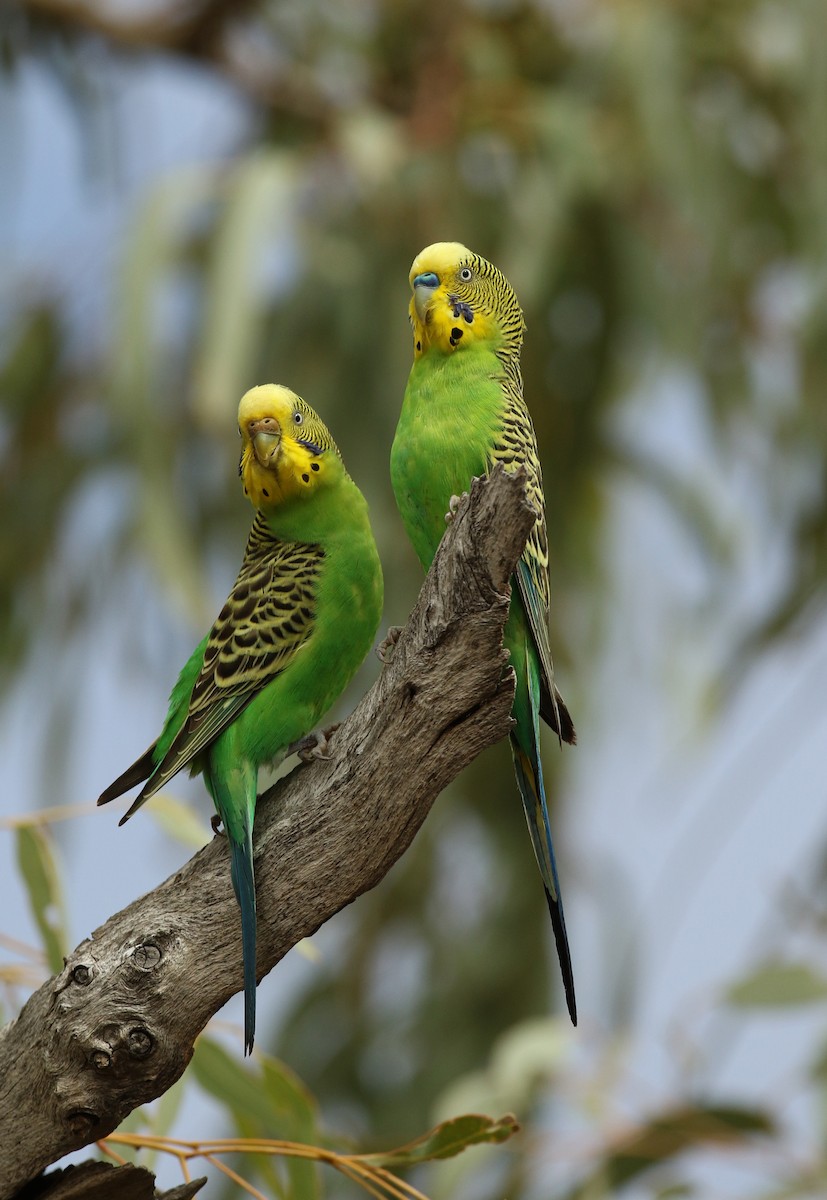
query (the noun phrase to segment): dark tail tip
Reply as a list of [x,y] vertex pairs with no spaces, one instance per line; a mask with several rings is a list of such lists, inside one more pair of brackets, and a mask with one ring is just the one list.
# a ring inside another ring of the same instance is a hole
[[573,987],[566,986],[566,999],[569,1015],[573,1026],[577,1027],[578,1022],[577,1015],[576,1000]]
[[545,890],[554,934],[557,953],[564,989],[567,1008],[573,1026],[577,1026],[577,1010],[573,970],[569,945],[562,908],[559,900],[555,900],[547,888]]
[[136,785],[147,780],[155,768],[154,755],[155,743],[146,752],[101,793],[97,801],[98,806],[106,804],[122,795]]
[[562,742],[572,745],[576,744],[577,739],[573,720],[563,699],[556,687],[554,687],[554,700],[544,688],[541,695],[540,710],[540,715],[546,723],[558,736]]
[[556,699],[558,734],[563,742],[572,745],[576,744],[577,738],[573,721],[567,707],[559,693],[555,688]]
[[256,1020],[256,994],[255,957],[253,952],[253,958],[252,979],[248,971],[246,957],[244,966],[245,984],[244,1042],[244,1052],[245,1056],[252,1053],[254,1043]]

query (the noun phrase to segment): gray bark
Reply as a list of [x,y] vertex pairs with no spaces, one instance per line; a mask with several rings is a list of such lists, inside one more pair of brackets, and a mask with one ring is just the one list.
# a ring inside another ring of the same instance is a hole
[[[475,481],[449,529],[389,665],[333,739],[330,760],[304,765],[259,798],[256,826],[259,979],[292,947],[359,895],[376,885],[409,845],[440,792],[479,753],[509,732],[514,682],[501,641],[509,600],[508,581],[535,518],[526,501],[522,478],[498,470],[486,481]],[[63,970],[32,995],[16,1020],[0,1032],[0,1200],[8,1200],[25,1182],[69,1152],[108,1135],[134,1108],[164,1093],[188,1066],[196,1036],[227,1000],[242,987],[240,922],[231,884],[226,839],[219,836],[161,885],[109,919],[70,955]]]
[[82,1164],[53,1171],[34,1180],[18,1194],[18,1200],[191,1200],[208,1181],[205,1176],[162,1192],[155,1191],[155,1175],[144,1168],[131,1165],[119,1166],[101,1161],[89,1161]]

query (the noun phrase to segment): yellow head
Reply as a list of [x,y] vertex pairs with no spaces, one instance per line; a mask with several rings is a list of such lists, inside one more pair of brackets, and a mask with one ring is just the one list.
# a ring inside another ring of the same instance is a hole
[[312,408],[288,388],[278,385],[268,384],[251,388],[241,399],[238,411],[238,422],[242,445],[239,473],[243,479],[245,493],[256,508],[270,509],[297,497],[308,496],[329,481],[331,474],[343,470],[339,452],[327,428]]
[[448,354],[460,351],[479,342],[489,342],[508,353],[518,353],[521,345],[524,322],[516,295],[504,275],[492,264],[458,242],[441,242],[427,247],[414,259],[409,278],[413,294],[409,309],[414,335],[415,358],[433,348]]

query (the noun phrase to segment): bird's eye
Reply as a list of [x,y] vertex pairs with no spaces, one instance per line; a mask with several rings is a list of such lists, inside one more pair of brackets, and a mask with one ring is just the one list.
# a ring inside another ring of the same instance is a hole
[[293,413],[293,418],[294,422],[297,426],[303,424],[303,415],[298,411]]
[[460,276],[461,280],[465,282],[469,282],[472,278],[472,271],[469,267],[465,267],[460,270]]

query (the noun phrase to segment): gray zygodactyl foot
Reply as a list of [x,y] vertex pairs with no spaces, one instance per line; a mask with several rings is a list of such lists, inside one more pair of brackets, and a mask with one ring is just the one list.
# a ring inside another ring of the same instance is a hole
[[391,652],[395,647],[403,630],[402,626],[391,626],[382,642],[376,648],[376,655],[383,664],[389,663],[393,656]]
[[285,757],[297,752],[302,762],[309,762],[315,759],[327,760],[331,757],[328,752],[330,748],[330,739],[332,734],[339,729],[341,723],[337,722],[322,729],[313,731],[291,744],[287,749]]

